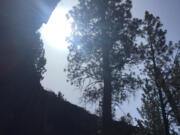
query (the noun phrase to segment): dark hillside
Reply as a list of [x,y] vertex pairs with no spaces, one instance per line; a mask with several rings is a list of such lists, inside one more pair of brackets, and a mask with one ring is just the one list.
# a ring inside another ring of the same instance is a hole
[[[92,135],[96,133],[98,128],[97,127],[97,123],[98,117],[90,114],[83,109],[63,100],[62,98],[57,97],[54,93],[43,90],[35,91],[31,92],[30,90],[24,89],[23,90],[19,89],[19,90],[14,87],[5,86],[1,87],[0,96],[0,120],[1,118],[0,125],[0,134],[7,135],[25,135],[23,134],[30,135],[34,134],[43,135],[84,135],[84,134],[88,135]],[[123,122],[114,122],[114,132],[116,133],[131,134],[134,128]]]

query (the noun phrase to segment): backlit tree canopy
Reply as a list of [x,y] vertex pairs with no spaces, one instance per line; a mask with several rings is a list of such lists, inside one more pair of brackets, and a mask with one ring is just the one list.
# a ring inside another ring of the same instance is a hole
[[103,116],[108,115],[105,119],[109,119],[109,123],[111,123],[111,107],[112,103],[118,103],[124,101],[136,86],[136,81],[132,77],[130,73],[125,72],[125,66],[135,61],[133,53],[135,52],[136,48],[136,37],[139,32],[138,28],[141,21],[137,19],[132,18],[131,12],[132,4],[130,0],[122,1],[124,0],[80,0],[78,5],[73,8],[69,13],[69,17],[72,17],[74,21],[73,26],[73,31],[71,36],[69,39],[70,44],[69,49],[68,61],[69,63],[67,68],[69,81],[73,84],[83,89],[83,96],[86,101],[97,102],[95,101],[103,100]]

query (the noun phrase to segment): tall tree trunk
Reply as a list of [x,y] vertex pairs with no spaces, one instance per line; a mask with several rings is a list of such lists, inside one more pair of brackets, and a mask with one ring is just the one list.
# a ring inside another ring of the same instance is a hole
[[104,81],[103,102],[103,108],[102,106],[103,114],[102,112],[103,129],[102,128],[103,135],[111,135],[112,129],[112,110],[111,106],[112,100],[112,94],[111,77],[111,72],[109,64],[109,51],[108,47],[103,47],[103,75]]
[[[170,135],[169,124],[169,123],[165,109],[165,105],[163,101],[163,99],[162,92],[160,88],[158,88],[158,92],[161,106],[161,111],[163,119],[163,122],[165,130],[165,135]],[[157,85],[157,84],[156,83],[156,85]]]

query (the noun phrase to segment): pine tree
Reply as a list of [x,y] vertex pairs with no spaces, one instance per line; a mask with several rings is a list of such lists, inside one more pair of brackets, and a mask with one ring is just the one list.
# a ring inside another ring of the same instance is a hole
[[162,30],[162,25],[160,22],[158,16],[157,18],[150,14],[146,13],[146,15],[145,22],[147,27],[145,27],[145,29],[147,32],[148,37],[147,38],[148,43],[149,47],[149,51],[150,55],[148,63],[148,67],[151,67],[151,69],[150,69],[153,73],[154,78],[156,82],[156,87],[157,85],[158,89],[162,89],[164,93],[166,96],[167,100],[178,123],[180,124],[180,109],[174,99],[173,92],[173,88],[171,88],[175,86],[169,84],[169,79],[167,78],[171,78],[172,74],[171,73],[172,68],[174,59],[175,59],[175,53],[178,52],[178,47],[171,42],[170,41],[167,45],[165,35],[166,33],[167,32]]
[[[157,124],[158,126],[163,125],[164,130],[164,134],[169,135],[170,133],[170,127],[174,122],[170,119],[174,118],[177,123],[179,123],[179,116],[180,118],[179,112],[178,101],[177,103],[175,99],[180,100],[174,96],[178,94],[174,94],[172,93],[177,93],[178,89],[175,89],[175,86],[179,86],[172,83],[173,78],[177,81],[179,80],[173,74],[173,69],[176,69],[177,65],[175,61],[177,61],[176,58],[179,53],[178,45],[176,44],[171,43],[173,42],[166,43],[166,30],[163,30],[162,27],[159,17],[155,17],[151,14],[147,12],[146,11],[144,22],[144,34],[145,42],[140,46],[141,50],[141,59],[142,57],[145,68],[144,66],[144,72],[146,75],[148,82],[144,82],[146,83],[146,87],[144,88],[143,105],[141,111],[144,112],[140,114],[146,117],[150,117],[150,119],[146,121],[146,125],[152,123],[152,121],[155,125],[157,123],[152,119],[157,119],[157,117],[162,124]],[[156,107],[160,109],[155,109],[154,108],[155,112],[151,112],[150,108]],[[154,114],[158,114],[159,112],[159,116],[151,115]],[[155,129],[157,128],[152,126],[151,128]],[[154,96],[150,96],[153,94],[154,92]],[[159,129],[161,129],[160,126]]]
[[91,102],[97,102],[101,100],[101,97],[103,103],[102,107],[103,113],[103,129],[104,134],[110,134],[111,127],[112,123],[112,112],[111,105],[115,102],[122,102],[130,95],[128,94],[134,91],[131,89],[136,87],[136,82],[130,74],[123,72],[126,64],[134,62],[132,55],[136,49],[135,42],[136,36],[139,32],[138,28],[141,21],[137,19],[133,19],[130,11],[132,7],[132,4],[130,0],[122,1],[124,0],[79,0],[79,4],[72,9],[69,14],[69,17],[72,17],[74,21],[73,26],[73,31],[71,36],[69,39],[70,44],[69,49],[68,61],[69,63],[67,68],[68,74],[68,78],[71,83],[83,89],[83,96],[86,101]]

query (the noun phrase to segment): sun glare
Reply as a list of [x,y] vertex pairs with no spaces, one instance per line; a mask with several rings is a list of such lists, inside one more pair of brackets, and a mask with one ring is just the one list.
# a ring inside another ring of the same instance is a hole
[[48,45],[57,49],[63,50],[67,50],[68,43],[66,42],[66,38],[70,35],[71,31],[71,21],[69,20],[67,20],[66,15],[68,11],[68,10],[63,9],[59,8],[56,8],[53,12],[47,24],[44,24],[41,29],[41,34],[43,39]]

